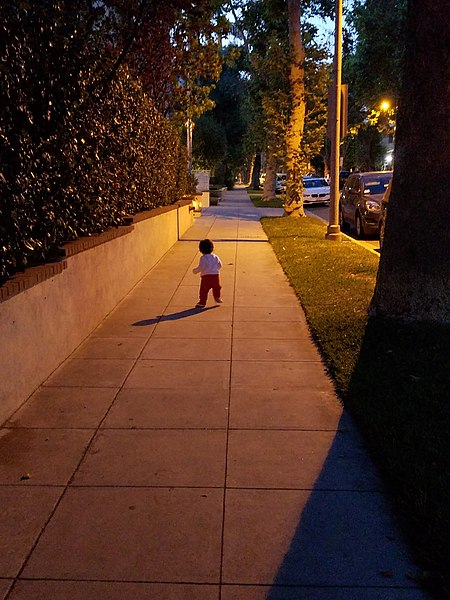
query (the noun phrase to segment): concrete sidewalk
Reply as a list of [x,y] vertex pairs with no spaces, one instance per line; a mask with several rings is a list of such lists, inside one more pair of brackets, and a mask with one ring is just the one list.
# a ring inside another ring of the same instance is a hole
[[[416,572],[387,507],[383,490],[351,420],[341,409],[309,333],[302,310],[279,265],[258,221],[262,212],[252,206],[245,191],[229,192],[220,207],[211,207],[102,324],[2,428],[0,443],[0,598],[11,600],[140,600],[417,600],[426,598],[408,575]],[[198,297],[199,277],[191,273],[198,260],[198,240],[211,237],[224,265],[222,277],[224,304],[201,311],[193,309]]]

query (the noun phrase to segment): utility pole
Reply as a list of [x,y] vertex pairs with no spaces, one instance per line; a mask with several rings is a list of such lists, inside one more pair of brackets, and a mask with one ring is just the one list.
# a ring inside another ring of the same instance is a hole
[[331,97],[332,97],[331,150],[330,179],[330,192],[329,223],[327,228],[326,239],[341,241],[342,237],[339,224],[339,184],[340,162],[341,115],[341,89],[342,67],[342,15],[343,11],[342,0],[336,0],[335,33],[335,47],[333,67],[334,78]]

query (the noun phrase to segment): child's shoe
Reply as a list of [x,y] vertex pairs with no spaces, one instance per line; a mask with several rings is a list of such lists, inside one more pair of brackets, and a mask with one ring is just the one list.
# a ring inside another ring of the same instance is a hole
[[222,302],[224,301],[220,298],[215,298],[215,302],[218,304],[224,303]]
[[200,303],[197,303],[195,306],[195,308],[199,308],[201,309],[205,308],[205,305]]

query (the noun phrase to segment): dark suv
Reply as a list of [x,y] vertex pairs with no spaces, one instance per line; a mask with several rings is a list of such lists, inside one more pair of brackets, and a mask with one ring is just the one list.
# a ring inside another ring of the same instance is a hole
[[384,193],[392,177],[392,171],[382,171],[379,172],[352,173],[347,180],[341,193],[339,204],[339,217],[341,229],[344,231],[347,227],[353,227],[356,231],[357,237],[361,239],[370,234],[378,234],[379,230],[379,222],[382,212],[382,208],[381,204]]

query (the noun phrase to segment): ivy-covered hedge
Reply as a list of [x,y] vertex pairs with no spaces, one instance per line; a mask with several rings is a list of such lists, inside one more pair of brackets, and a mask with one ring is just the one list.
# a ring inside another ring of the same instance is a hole
[[55,258],[62,243],[121,224],[124,216],[176,201],[187,192],[186,153],[180,142],[180,135],[158,111],[143,91],[139,82],[131,77],[125,67],[113,68],[118,55],[113,50],[113,43],[105,34],[101,4],[86,0],[41,0],[37,2],[3,1],[0,7],[1,81],[0,97],[2,108],[0,119],[1,152],[0,191],[0,285],[15,272],[31,264]]

